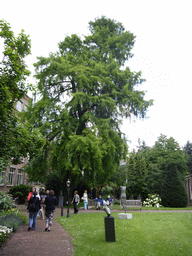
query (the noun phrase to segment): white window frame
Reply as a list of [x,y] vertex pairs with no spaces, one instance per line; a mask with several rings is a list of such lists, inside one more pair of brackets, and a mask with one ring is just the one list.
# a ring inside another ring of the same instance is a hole
[[18,169],[17,181],[17,185],[19,185],[23,183],[22,180],[23,174],[23,170],[22,169]]
[[12,186],[14,185],[14,179],[16,168],[12,167],[10,167],[9,172],[9,177],[8,184]]

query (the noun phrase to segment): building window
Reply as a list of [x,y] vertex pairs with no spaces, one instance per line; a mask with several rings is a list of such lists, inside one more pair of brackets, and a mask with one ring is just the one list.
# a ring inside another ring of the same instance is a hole
[[0,185],[4,185],[5,177],[6,173],[6,169],[3,169],[2,173],[1,171],[0,174]]
[[23,184],[22,183],[22,169],[18,169],[17,183],[17,185]]
[[14,184],[14,180],[15,168],[10,168],[9,173],[9,185],[13,185]]
[[21,112],[22,110],[22,104],[19,100],[16,105],[16,109]]

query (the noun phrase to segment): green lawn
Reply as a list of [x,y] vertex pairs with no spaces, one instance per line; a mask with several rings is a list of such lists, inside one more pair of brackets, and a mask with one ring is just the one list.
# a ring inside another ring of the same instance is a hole
[[80,213],[76,215],[70,215],[70,218],[60,217],[56,219],[74,239],[73,243],[75,247],[74,254],[76,256],[86,256],[90,255],[97,256],[104,255],[117,256],[121,255],[146,256],[152,255],[156,256],[160,255],[165,256],[178,256],[176,255],[187,256],[192,255],[192,245],[191,241],[192,235],[192,213],[178,213],[172,212],[168,213],[154,212],[143,213],[139,211],[132,213],[132,220],[126,220],[118,219],[118,213],[112,213],[112,215],[115,219],[115,228],[116,242],[106,242],[105,237],[104,218],[106,215],[103,211],[96,213]]

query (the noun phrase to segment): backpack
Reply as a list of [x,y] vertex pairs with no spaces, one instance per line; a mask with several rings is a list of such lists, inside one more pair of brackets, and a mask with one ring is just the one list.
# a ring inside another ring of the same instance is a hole
[[29,211],[35,211],[36,207],[36,205],[37,199],[35,197],[35,202],[30,204],[29,205]]

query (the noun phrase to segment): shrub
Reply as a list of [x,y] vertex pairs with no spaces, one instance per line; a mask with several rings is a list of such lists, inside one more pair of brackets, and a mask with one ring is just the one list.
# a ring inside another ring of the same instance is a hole
[[13,187],[9,189],[9,195],[10,193],[13,197],[14,198],[18,198],[18,203],[21,204],[25,203],[26,199],[26,198],[28,195],[30,191],[31,187],[32,186],[28,185],[21,184],[19,185],[13,186]]
[[158,207],[162,206],[161,203],[161,199],[158,194],[148,194],[148,199],[147,197],[143,203],[143,206],[148,207]]
[[2,226],[6,226],[8,228],[12,229],[14,232],[17,231],[18,227],[24,223],[23,220],[26,221],[25,216],[21,217],[22,214],[21,214],[17,211],[15,209],[11,209],[13,210],[3,211],[0,213],[0,225]]
[[5,241],[5,240],[13,230],[12,228],[10,229],[5,226],[0,225],[0,248],[1,246]]
[[6,194],[1,191],[0,192],[0,211],[3,210],[9,210],[13,208],[14,207],[13,200]]

